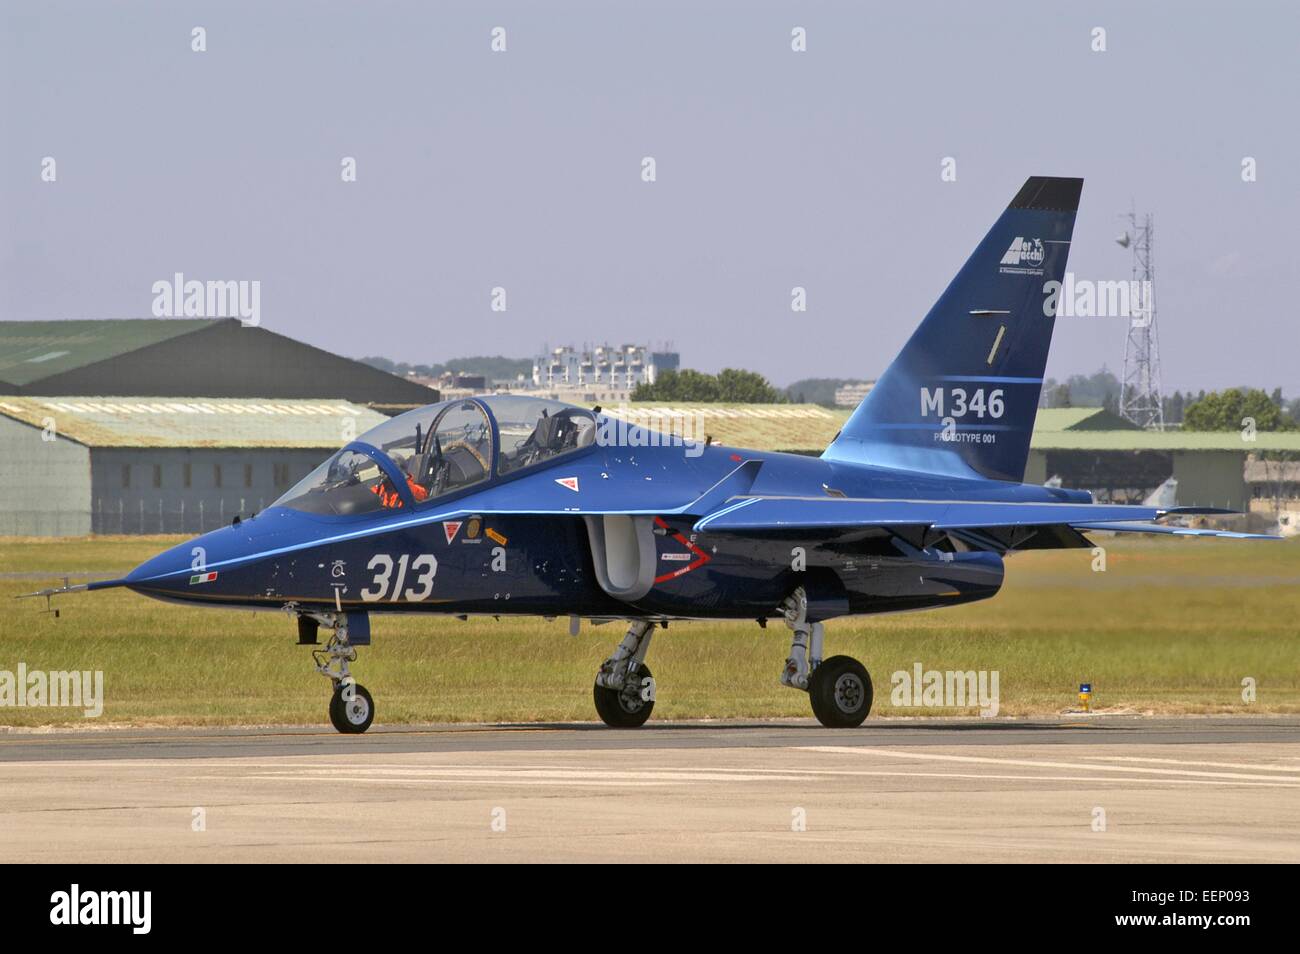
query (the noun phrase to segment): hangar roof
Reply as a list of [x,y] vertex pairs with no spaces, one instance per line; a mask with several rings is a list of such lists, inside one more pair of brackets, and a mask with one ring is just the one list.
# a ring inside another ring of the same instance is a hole
[[[0,395],[0,415],[41,427],[52,417],[61,436],[92,447],[257,447],[332,449],[344,444],[343,421],[352,417],[356,435],[388,419],[373,409],[340,399],[96,397],[41,397]],[[698,437],[700,429],[717,443],[760,450],[820,453],[834,438],[851,412],[807,404],[775,404],[767,405],[634,402],[604,409],[604,413],[647,427]],[[1300,432],[1259,432],[1254,442],[1243,441],[1238,432],[1145,431],[1138,429],[1107,429],[1115,416],[1096,408],[1040,409],[1031,445],[1038,450],[1161,451],[1300,451]]]
[[692,403],[632,402],[602,409],[603,413],[641,426],[700,439],[699,428],[716,443],[729,446],[773,451],[820,452],[834,439],[849,414],[844,408],[834,410],[811,404],[768,404]]
[[1095,431],[1136,431],[1140,429],[1129,421],[1105,409],[1098,407],[1074,407],[1070,408],[1040,408],[1037,412],[1035,423],[1035,432],[1042,431],[1049,432],[1086,430]]
[[438,390],[296,340],[256,323],[245,326],[238,318],[0,321],[0,393],[27,396],[152,396],[172,399],[194,394],[237,400],[264,394],[279,399],[312,400],[323,391],[357,403],[412,407],[438,401]]
[[[700,414],[704,432],[720,444],[754,449],[821,453],[848,419],[850,409],[801,404],[746,405],[742,404],[669,404],[636,402],[604,409],[605,413],[660,430],[669,429],[654,422],[676,415],[680,418]],[[1143,430],[1103,408],[1039,409],[1031,445],[1038,450],[1157,451],[1217,451],[1245,453],[1256,451],[1300,450],[1300,432],[1258,432],[1254,442],[1244,442],[1238,432],[1199,432],[1171,429],[1161,432]],[[671,429],[682,434],[679,424]]]
[[30,397],[0,396],[0,415],[41,428],[52,418],[56,432],[62,437],[90,447],[176,448],[243,448],[336,449],[351,437],[387,420],[385,416],[367,408],[339,399],[322,398],[315,400],[124,397]]
[[1156,451],[1211,451],[1234,452],[1242,454],[1261,451],[1300,451],[1300,432],[1258,432],[1253,442],[1245,441],[1237,431],[1215,432],[1201,432],[1172,429],[1161,432],[1141,430],[1121,431],[1042,431],[1036,428],[1030,445],[1037,450]]
[[19,386],[64,372],[123,354],[216,324],[222,319],[124,319],[114,320],[0,321],[0,381]]
[[1202,432],[1171,428],[1164,431],[1148,431],[1136,427],[1126,420],[1102,408],[1066,408],[1062,409],[1039,409],[1031,445],[1038,450],[1154,451],[1229,451],[1241,453],[1257,451],[1300,450],[1300,432],[1257,432],[1253,442],[1244,441],[1239,431]]

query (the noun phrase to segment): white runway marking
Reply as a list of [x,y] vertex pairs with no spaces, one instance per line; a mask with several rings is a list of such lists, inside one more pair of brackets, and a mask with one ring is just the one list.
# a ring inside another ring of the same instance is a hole
[[[805,784],[844,778],[944,779],[1039,782],[1122,783],[1135,781],[1186,786],[1209,786],[1227,784],[1243,787],[1300,788],[1300,780],[1273,776],[1230,776],[1223,773],[1187,773],[1203,777],[1142,778],[1131,774],[1161,770],[975,757],[928,755],[887,751],[892,756],[981,762],[999,765],[1065,767],[1085,771],[1097,769],[1124,773],[1120,776],[1019,774],[987,772],[954,772],[875,769],[765,768],[714,769],[699,771],[647,768],[637,770],[597,769],[564,769],[526,765],[507,765],[486,767],[376,765],[372,766],[313,764],[288,767],[267,763],[243,764],[236,767],[252,771],[223,775],[192,775],[188,780],[209,782],[236,779],[281,782],[304,780],[396,785],[485,784],[536,786],[662,787],[675,784],[772,782]],[[874,754],[877,750],[848,747],[797,747],[795,751],[867,753]]]
[[807,782],[811,780],[808,775],[792,771],[785,771],[775,775],[756,774],[743,770],[731,771],[709,771],[646,770],[642,771],[583,769],[558,769],[527,767],[471,767],[433,766],[386,768],[353,765],[333,768],[327,767],[265,771],[248,777],[289,779],[350,777],[355,778],[376,778],[496,780],[504,778],[564,782],[590,780],[617,782],[688,782],[775,781]]
[[952,755],[924,752],[907,752],[891,749],[839,746],[800,746],[800,750],[860,755],[872,755],[890,758],[957,762],[971,764],[1067,769],[1075,771],[1127,773],[1134,780],[1134,773],[1197,778],[1232,783],[1256,783],[1289,788],[1300,787],[1300,776],[1282,777],[1253,774],[1158,768],[1135,765],[1104,765],[977,756]]
[[1227,768],[1266,772],[1295,772],[1300,771],[1300,765],[1290,766],[1265,765],[1193,760],[1180,760],[1164,758],[1124,756],[1083,755],[1085,759],[1101,761],[1127,762]]

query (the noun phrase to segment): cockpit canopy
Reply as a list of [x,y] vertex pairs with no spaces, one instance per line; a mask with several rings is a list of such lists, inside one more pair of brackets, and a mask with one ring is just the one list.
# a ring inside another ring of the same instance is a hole
[[327,460],[273,504],[319,515],[349,515],[419,506],[499,477],[511,476],[593,445],[597,426],[593,412],[555,401],[521,396],[496,395],[438,403],[404,413],[366,432]]

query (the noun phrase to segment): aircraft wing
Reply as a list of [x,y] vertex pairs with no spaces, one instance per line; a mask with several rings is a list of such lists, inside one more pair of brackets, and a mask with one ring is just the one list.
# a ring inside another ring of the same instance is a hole
[[921,545],[948,532],[964,537],[987,533],[996,547],[1013,548],[1035,536],[1056,534],[1063,546],[1080,545],[1077,531],[1141,532],[1274,539],[1265,535],[1183,528],[1153,522],[1171,515],[1222,514],[1230,511],[1206,508],[1170,508],[1101,504],[1040,503],[750,496],[734,500],[701,518],[693,528],[698,532],[750,532],[792,530],[848,531],[875,527],[885,529]]

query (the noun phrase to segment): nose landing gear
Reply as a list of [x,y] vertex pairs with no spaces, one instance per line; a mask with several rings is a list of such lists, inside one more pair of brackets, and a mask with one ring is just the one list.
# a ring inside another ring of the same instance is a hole
[[[366,688],[358,683],[350,672],[350,664],[357,659],[357,644],[369,645],[368,617],[359,613],[299,613],[300,644],[315,645],[315,626],[323,625],[333,631],[324,648],[312,650],[316,670],[331,681],[333,689],[328,709],[330,721],[336,730],[345,734],[363,734],[372,724],[375,712],[373,698]],[[311,620],[315,625],[304,625],[304,620]],[[355,645],[349,638],[355,638]]]

